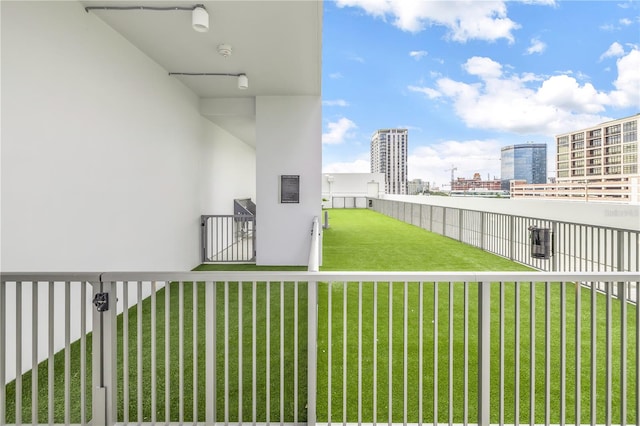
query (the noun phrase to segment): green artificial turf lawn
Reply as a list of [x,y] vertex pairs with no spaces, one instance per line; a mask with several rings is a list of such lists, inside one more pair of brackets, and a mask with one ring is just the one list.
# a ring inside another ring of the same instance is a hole
[[[344,283],[332,283],[331,288],[332,310],[332,402],[331,413],[333,421],[341,421],[343,417],[343,332],[347,334],[346,364],[347,368],[347,422],[358,422],[358,282],[346,285],[347,315],[346,328],[343,319]],[[530,302],[531,283],[519,283],[520,316],[515,313],[516,287],[514,283],[503,283],[505,305],[504,316],[504,421],[509,424],[515,423],[514,403],[516,399],[515,368],[515,321],[520,318],[519,421],[528,424],[530,417]],[[363,421],[372,421],[372,389],[377,388],[377,422],[388,422],[388,408],[389,295],[387,283],[379,283],[377,291],[377,386],[373,385],[373,284],[362,283],[362,357]],[[596,383],[590,382],[590,292],[581,288],[580,299],[582,305],[581,328],[581,423],[590,423],[590,390],[595,388],[597,396],[597,423],[604,423],[606,403],[603,390],[606,382],[605,307],[606,298],[598,293],[596,298],[597,324]],[[452,283],[454,319],[452,325],[452,366],[453,423],[463,423],[464,349],[464,284]],[[392,298],[392,422],[403,422],[403,357],[404,283],[393,283]],[[407,406],[409,422],[418,422],[418,359],[419,342],[418,325],[419,283],[407,283],[407,302],[408,327],[407,338]],[[448,301],[449,283],[438,283],[438,298],[438,422],[449,422],[449,310]],[[434,296],[434,283],[423,283],[424,320],[423,343],[423,421],[432,423],[434,410]],[[545,335],[545,283],[534,283],[535,297],[535,363],[534,384],[535,389],[534,418],[537,424],[545,423]],[[550,423],[560,424],[560,284],[550,283],[550,410]],[[468,288],[468,369],[468,422],[477,421],[477,284],[469,283]],[[327,285],[320,286],[320,315],[318,351],[318,419],[325,419],[328,412],[328,296]],[[566,423],[574,423],[575,356],[575,285],[566,284]],[[491,291],[491,423],[498,423],[500,410],[499,353],[500,284],[495,283]],[[620,304],[612,300],[612,417],[614,424],[620,421],[620,362]],[[629,305],[627,321],[628,338],[627,391],[628,410],[627,423],[634,423],[636,416],[632,408],[635,401],[635,308]]]
[[[529,268],[456,241],[367,210],[340,210],[329,210],[330,228],[324,231],[323,270],[449,271],[521,271]],[[344,286],[341,282],[331,285],[332,311],[332,421],[343,420],[343,331],[347,332],[347,422],[358,422],[358,283],[346,284],[347,316],[346,329],[343,319]],[[605,382],[605,296],[597,294],[597,362],[596,384],[590,383],[590,292],[583,289],[580,297],[582,308],[581,335],[581,420],[584,424],[590,420],[590,388],[603,389]],[[377,361],[377,421],[385,422],[389,420],[388,400],[389,285],[381,282],[378,286]],[[392,422],[403,422],[403,283],[394,283],[392,310]],[[465,287],[460,283],[453,283],[453,352],[452,421],[463,424],[464,350],[463,296]],[[505,303],[504,380],[504,422],[515,423],[515,377],[515,284],[506,282],[503,286]],[[449,352],[448,283],[439,283],[438,288],[438,422],[449,422]],[[434,285],[426,282],[423,286],[424,321],[423,360],[423,421],[432,422],[434,417],[433,352],[434,345]],[[418,422],[418,283],[408,283],[408,329],[407,406],[409,422]],[[363,327],[362,418],[367,422],[373,419],[373,285],[365,283],[362,290]],[[545,423],[545,381],[544,324],[545,284],[535,284],[535,332],[534,417],[536,423]],[[520,421],[528,423],[530,416],[530,285],[521,283],[520,290]],[[549,284],[551,310],[550,407],[550,422],[560,423],[560,285]],[[327,419],[328,401],[328,284],[319,284],[318,396],[318,419]],[[477,418],[477,285],[470,283],[468,287],[469,312],[468,385],[469,394],[467,419],[473,423]],[[575,287],[566,285],[567,346],[566,377],[566,422],[574,422],[575,356]],[[498,284],[492,286],[491,299],[492,332],[491,423],[500,421],[499,345],[500,289]],[[635,401],[635,307],[628,305],[628,355],[627,378],[628,422],[633,423],[636,417],[630,403]],[[613,338],[612,388],[618,396],[620,367],[619,360],[620,340]],[[612,336],[620,336],[619,305],[615,299],[612,303]],[[599,423],[604,423],[606,405],[603,392],[598,392],[596,415]],[[620,399],[613,397],[612,418],[619,421]]]
[[[385,270],[430,271],[528,270],[524,266],[367,210],[330,210],[330,229],[324,231],[323,270]],[[332,358],[331,421],[343,420],[343,295],[347,293],[346,350],[347,379],[346,396],[347,421],[358,421],[358,283],[318,283],[318,380],[317,407],[318,421],[326,421],[328,416],[328,322],[331,317]],[[389,287],[386,282],[377,284],[377,383],[373,386],[373,283],[362,283],[362,420],[369,423],[373,418],[373,389],[377,394],[377,421],[386,422],[388,418],[388,381],[389,329],[392,335],[392,421],[402,422],[404,283],[394,283],[392,290],[392,321],[389,327]],[[238,283],[228,283],[228,307],[225,312],[224,284],[217,284],[217,390],[216,397],[217,421],[224,421],[224,403],[228,404],[229,421],[238,421],[238,399],[242,400],[242,420],[251,422],[252,321],[251,314],[253,283],[242,283],[242,304],[238,303]],[[258,421],[280,420],[280,283],[272,283],[268,294],[266,283],[256,283],[256,370],[257,389],[256,412]],[[151,349],[150,299],[143,300],[142,343],[143,422],[151,419],[150,389],[152,374],[157,378],[157,420],[164,420],[164,327],[164,289],[157,292],[157,363],[155,372],[151,372]],[[597,384],[589,382],[590,344],[590,292],[582,289],[582,354],[581,383],[582,423],[589,422],[589,388],[604,388],[605,372],[605,297],[597,294]],[[418,304],[420,300],[418,283],[407,283],[407,324],[407,409],[409,422],[418,422]],[[452,421],[463,423],[464,338],[463,307],[464,289],[462,284],[452,283],[453,311]],[[439,283],[438,296],[438,422],[448,422],[449,366],[449,283]],[[423,357],[423,421],[432,423],[434,384],[434,283],[424,283],[422,297],[424,306]],[[514,423],[515,379],[514,361],[515,284],[505,283],[504,422]],[[543,391],[545,386],[544,327],[544,284],[534,284],[536,314],[535,337],[535,421],[542,424],[545,420]],[[283,420],[294,421],[293,388],[293,284],[284,283],[284,391]],[[559,351],[560,285],[550,284],[551,295],[550,422],[559,423],[560,356]],[[520,286],[520,421],[529,422],[529,353],[529,283]],[[184,283],[184,390],[183,416],[185,421],[192,421],[193,401],[191,391],[193,384],[192,283]],[[468,286],[469,421],[474,423],[477,415],[476,351],[477,285],[471,282]],[[171,389],[170,393],[170,419],[177,422],[180,413],[178,385],[178,282],[170,286]],[[306,366],[307,284],[301,282],[298,286],[299,319],[299,342],[298,421],[306,421]],[[573,390],[575,386],[574,347],[574,321],[575,287],[566,285],[567,349],[567,422],[574,422]],[[499,287],[492,285],[492,348],[491,423],[499,422]],[[205,308],[204,285],[198,285],[198,333],[197,337],[198,417],[203,421],[205,409]],[[129,419],[137,419],[137,368],[136,357],[137,309],[129,309]],[[635,402],[635,307],[628,306],[628,402]],[[614,339],[612,346],[613,389],[612,414],[615,423],[619,412],[619,339]],[[72,345],[72,422],[78,421],[79,344]],[[56,421],[62,422],[64,352],[56,354]],[[39,368],[40,422],[46,422],[47,404],[47,372],[45,361]],[[238,305],[243,307],[242,343],[243,395],[238,395]],[[258,267],[254,265],[202,265],[199,270],[299,270],[304,268]],[[23,376],[23,421],[30,421],[31,405],[30,372]],[[122,314],[118,318],[119,342],[119,394],[122,399]],[[619,335],[619,303],[612,302],[612,336]],[[266,358],[267,294],[270,301],[270,364]],[[597,423],[604,423],[604,392],[598,392]],[[224,341],[229,341],[228,382],[224,376]],[[15,401],[15,386],[8,385],[7,401]],[[270,404],[266,400],[267,368],[270,376]],[[629,405],[628,422],[635,423],[635,413]],[[125,406],[120,400],[118,419],[123,420]],[[13,420],[12,405],[8,404],[7,421]],[[228,321],[229,336],[224,335],[225,317]],[[228,386],[229,399],[225,400],[225,382]],[[329,293],[332,305],[329,317]]]
[[323,231],[323,271],[504,271],[531,270],[529,268],[437,234],[428,232],[419,228],[366,209],[331,209],[329,213],[329,228]]

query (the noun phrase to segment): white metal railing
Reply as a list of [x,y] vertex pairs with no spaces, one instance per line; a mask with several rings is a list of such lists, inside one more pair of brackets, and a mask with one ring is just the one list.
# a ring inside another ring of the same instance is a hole
[[[388,216],[510,259],[543,271],[640,271],[640,232],[636,229],[625,229],[560,221],[493,212],[423,204],[392,200],[370,199],[372,209]],[[550,229],[555,238],[554,255],[549,259],[532,258],[528,228],[532,226]]]
[[[95,424],[177,422],[294,424],[301,423],[468,423],[625,424],[638,422],[640,316],[634,304],[623,302],[613,294],[637,293],[639,273],[595,272],[584,273],[452,272],[423,273],[403,272],[209,272],[143,273],[129,272],[96,274],[1,274],[0,288],[0,423],[70,423]],[[50,342],[45,363],[38,362],[41,323],[47,328],[46,342],[61,333],[66,337],[63,351],[56,355]],[[70,331],[78,328],[69,312],[75,308],[82,311],[79,321],[91,314],[93,332],[72,344]],[[9,366],[8,352],[32,358],[29,373],[18,365]],[[28,316],[33,332],[30,346],[28,336],[13,340],[8,334],[22,336]],[[88,294],[95,300],[108,300],[109,308],[100,312],[89,301]],[[579,283],[600,282],[605,293],[592,291]],[[38,286],[49,288],[42,307]],[[58,292],[63,293],[64,309],[56,303]],[[7,379],[7,370],[15,371],[15,380]],[[71,296],[76,285],[84,295]],[[7,314],[8,306],[16,306],[17,313]],[[63,322],[55,316],[63,311]]]
[[[92,419],[91,389],[101,382],[92,373],[92,354],[96,353],[98,340],[87,334],[99,319],[99,315],[91,310],[91,297],[99,287],[99,274],[78,274],[48,273],[14,274],[2,273],[0,285],[0,424],[11,423],[66,423],[73,422],[86,423]],[[72,340],[76,356],[72,359]],[[55,353],[62,346],[62,351]]]

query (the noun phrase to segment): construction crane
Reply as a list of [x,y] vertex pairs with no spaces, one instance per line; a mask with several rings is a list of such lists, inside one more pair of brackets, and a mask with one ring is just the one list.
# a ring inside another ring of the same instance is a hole
[[454,178],[454,171],[457,171],[457,166],[456,168],[453,164],[450,169],[446,169],[445,171],[450,171],[451,173],[451,182],[450,180],[451,185],[450,190],[453,190]]

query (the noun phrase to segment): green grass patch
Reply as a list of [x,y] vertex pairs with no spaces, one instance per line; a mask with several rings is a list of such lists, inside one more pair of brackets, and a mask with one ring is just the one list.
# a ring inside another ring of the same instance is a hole
[[[378,283],[375,304],[373,283],[362,283],[362,303],[358,306],[359,283],[320,285],[320,310],[318,369],[318,419],[326,419],[328,415],[328,371],[332,375],[331,398],[331,417],[334,422],[343,420],[343,396],[346,395],[347,422],[358,422],[358,355],[362,356],[362,419],[367,422],[373,421],[373,388],[377,390],[377,422],[387,422],[389,418],[389,349],[391,341],[391,418],[393,422],[403,422],[404,352],[404,283],[394,283],[391,295],[392,316],[389,312],[389,283]],[[453,322],[449,320],[449,283],[437,284],[438,302],[434,303],[435,287],[434,283],[424,283],[422,297],[423,307],[423,421],[432,423],[436,409],[438,422],[447,423],[451,408],[453,423],[464,423],[464,284],[451,283]],[[530,385],[534,383],[534,422],[545,423],[545,283],[534,283],[535,334],[532,344],[530,329],[531,283],[519,284],[520,315],[516,315],[516,284],[506,282],[503,286],[504,304],[503,319],[504,327],[503,354],[504,360],[503,413],[505,423],[514,424],[516,420],[514,405],[519,400],[519,422],[530,423]],[[565,376],[566,396],[565,421],[570,424],[575,421],[575,392],[578,372],[580,382],[581,423],[590,423],[590,390],[596,390],[596,423],[605,423],[606,344],[604,339],[606,326],[606,298],[599,293],[596,298],[596,383],[590,381],[591,337],[590,292],[581,288],[582,314],[579,323],[581,327],[580,367],[576,370],[575,355],[576,322],[575,318],[576,286],[566,284],[566,372]],[[419,422],[419,283],[407,283],[407,422]],[[550,298],[549,418],[551,423],[560,423],[560,341],[560,285],[552,282],[549,286]],[[467,420],[475,423],[477,418],[477,284],[470,282],[467,286],[468,308],[468,407]],[[498,423],[500,418],[500,284],[494,283],[491,292],[491,423]],[[620,420],[620,302],[612,300],[612,358],[611,381],[613,394],[611,412],[614,423]],[[632,405],[635,401],[635,307],[628,306],[627,329],[629,333],[627,344],[627,423],[634,423],[636,418]],[[346,393],[343,393],[343,341],[346,332]],[[358,309],[362,309],[362,349],[359,353],[358,336]],[[516,386],[515,360],[519,358],[519,393]],[[331,346],[329,341],[329,294],[331,295]],[[516,352],[516,319],[519,319],[520,340]],[[374,369],[373,356],[377,346],[376,384],[373,381]],[[438,406],[434,408],[434,385],[437,381]],[[532,346],[534,357],[534,375],[530,375]],[[332,347],[331,371],[328,365],[328,349]],[[447,403],[451,386],[454,404]],[[345,299],[347,306],[346,323],[343,312]],[[374,326],[374,312],[376,305],[378,321]]]
[[330,209],[329,214],[329,228],[323,231],[323,271],[515,271],[532,270],[527,267],[454,240],[366,209]]
[[[297,300],[292,283],[255,283],[245,283],[216,284],[216,421],[225,421],[225,407],[230,421],[251,421],[254,401],[257,421],[306,421],[307,327],[307,284],[299,283]],[[389,300],[389,283],[378,283],[375,297],[373,283],[362,283],[362,305],[358,306],[358,283],[320,283],[318,289],[318,380],[317,407],[318,421],[328,421],[328,379],[331,374],[331,422],[343,420],[343,340],[346,332],[346,420],[352,423],[358,421],[358,354],[362,356],[362,421],[372,422],[374,388],[377,402],[376,421],[386,422],[390,413],[388,401],[391,395],[391,419],[402,423],[405,294],[404,283],[394,283]],[[124,420],[126,403],[131,421],[138,419],[138,408],[142,411],[141,421],[150,421],[153,413],[161,421],[193,420],[193,387],[199,391],[195,410],[200,421],[205,419],[205,358],[207,302],[203,283],[195,286],[198,304],[196,350],[193,346],[193,284],[171,283],[169,290],[169,337],[165,336],[165,288],[156,292],[156,366],[152,369],[151,298],[142,301],[142,370],[137,370],[137,306],[129,309],[129,399],[124,401],[123,334],[123,315],[118,315],[118,420]],[[421,299],[418,283],[407,283],[407,422],[448,422],[451,408],[453,423],[464,423],[464,286],[459,283],[424,283]],[[506,271],[529,270],[524,266],[368,210],[330,210],[330,228],[324,231],[323,270],[472,271]],[[533,284],[535,305],[535,374],[530,377],[530,283],[519,285],[520,313],[516,315],[516,284],[504,283],[504,422],[515,423],[514,402],[519,399],[519,421],[530,422],[529,388],[534,381],[534,422],[545,422],[545,284]],[[591,322],[589,290],[581,290],[581,367],[575,366],[575,318],[576,287],[566,285],[566,423],[574,422],[574,399],[577,376],[580,380],[581,423],[590,422],[589,390],[605,388],[605,363],[606,297],[596,295],[596,384],[590,381]],[[560,423],[560,285],[550,284],[550,422]],[[474,423],[477,415],[477,284],[467,284],[468,312],[468,421]],[[494,284],[491,291],[491,382],[491,423],[499,422],[500,400],[499,364],[500,285]],[[620,303],[613,299],[611,307],[612,323],[612,419],[619,422],[620,356]],[[629,305],[627,329],[628,335],[628,423],[635,423],[638,415],[631,408],[635,400],[635,324],[636,308]],[[72,422],[79,422],[79,342],[72,344]],[[423,302],[423,419],[418,419],[419,301]],[[54,420],[62,423],[64,352],[55,356],[56,386]],[[47,422],[47,362],[39,365],[39,422]],[[304,270],[304,267],[262,267],[254,265],[203,265],[196,270]],[[23,376],[23,421],[31,422],[31,372]],[[181,285],[184,299],[183,364],[179,369],[179,302]],[[7,386],[7,422],[15,420],[15,381]],[[604,392],[598,392],[595,423],[605,423]],[[295,356],[294,346],[296,322],[298,326],[298,383],[294,383]],[[516,353],[515,325],[520,318],[519,371],[515,370]],[[156,409],[151,408],[151,377],[157,379]],[[362,309],[362,351],[358,345],[358,309]],[[179,405],[180,370],[185,389],[183,405]],[[165,354],[169,358],[169,389],[165,387]],[[144,394],[139,408],[137,399],[138,373]],[[256,399],[252,398],[252,371],[255,359]],[[453,323],[449,324],[449,290],[452,294]],[[292,312],[296,299],[299,307],[297,322]],[[298,387],[298,407],[294,407],[294,388]],[[390,393],[389,388],[389,352],[392,356]],[[377,311],[376,337],[374,341],[374,307]],[[166,338],[170,339],[170,353],[164,354]],[[434,389],[439,394],[438,405],[434,407]],[[453,405],[447,404],[450,388],[453,395]],[[169,397],[169,414],[165,409],[165,396]],[[374,385],[374,346],[377,351]],[[284,341],[280,341],[280,325],[284,328]],[[193,362],[198,362],[194,383]],[[253,358],[253,333],[257,339]],[[520,379],[518,396],[515,378]],[[280,406],[281,388],[285,402]],[[87,342],[90,357],[91,335]],[[88,370],[88,390],[92,387]],[[453,340],[448,340],[451,325]],[[244,372],[239,378],[239,364]]]

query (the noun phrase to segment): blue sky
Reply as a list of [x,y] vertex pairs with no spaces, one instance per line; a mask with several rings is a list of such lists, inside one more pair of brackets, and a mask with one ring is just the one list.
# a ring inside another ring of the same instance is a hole
[[636,1],[574,1],[542,0],[508,1],[339,0],[324,2],[323,47],[323,172],[369,172],[369,143],[371,134],[377,129],[400,127],[409,129],[408,179],[421,178],[440,186],[449,181],[451,165],[457,167],[456,177],[472,177],[474,172],[480,172],[483,178],[500,176],[500,147],[529,141],[548,144],[548,175],[555,176],[554,135],[587,127],[640,112],[640,4]]

